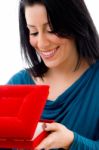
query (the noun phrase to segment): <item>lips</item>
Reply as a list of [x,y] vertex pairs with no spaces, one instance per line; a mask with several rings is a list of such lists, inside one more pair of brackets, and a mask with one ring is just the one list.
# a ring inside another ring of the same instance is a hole
[[59,47],[56,48],[52,50],[46,51],[41,51],[39,52],[42,57],[46,58],[50,58],[54,56]]

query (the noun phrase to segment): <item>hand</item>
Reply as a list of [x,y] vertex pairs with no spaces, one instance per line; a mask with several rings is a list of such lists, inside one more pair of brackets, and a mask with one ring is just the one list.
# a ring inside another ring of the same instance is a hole
[[46,131],[50,131],[49,135],[34,149],[36,150],[40,150],[42,149],[47,150],[57,148],[61,148],[68,149],[72,143],[74,138],[74,136],[73,132],[68,129],[63,125],[59,123],[53,122],[55,123],[44,123],[43,125],[43,129]]

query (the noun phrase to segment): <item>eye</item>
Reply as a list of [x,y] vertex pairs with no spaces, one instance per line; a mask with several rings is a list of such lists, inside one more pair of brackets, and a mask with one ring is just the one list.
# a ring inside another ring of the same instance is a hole
[[38,34],[38,32],[33,32],[35,33],[30,33],[31,36],[37,36]]

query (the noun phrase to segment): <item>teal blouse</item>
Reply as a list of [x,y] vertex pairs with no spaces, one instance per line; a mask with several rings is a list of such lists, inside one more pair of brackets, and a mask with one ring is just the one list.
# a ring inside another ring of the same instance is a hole
[[[70,150],[99,150],[99,61],[95,62],[97,63],[91,65],[75,83],[74,83],[59,96],[57,98],[55,101],[47,100],[44,110],[41,117],[43,119],[53,119],[57,122],[61,123],[74,132],[74,140],[70,148]],[[8,84],[35,84],[27,70],[22,70],[16,74],[9,80]]]

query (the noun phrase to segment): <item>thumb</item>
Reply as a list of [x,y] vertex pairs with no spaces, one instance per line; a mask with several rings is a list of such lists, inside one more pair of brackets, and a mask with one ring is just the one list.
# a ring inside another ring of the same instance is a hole
[[52,123],[44,123],[45,128],[43,129],[46,131],[54,131],[58,130],[58,123],[54,123],[56,122]]

